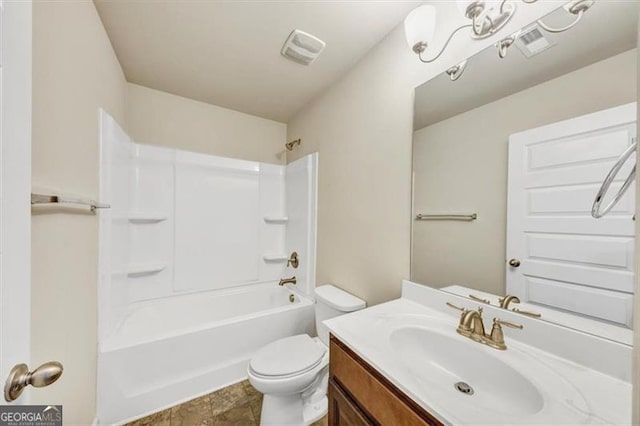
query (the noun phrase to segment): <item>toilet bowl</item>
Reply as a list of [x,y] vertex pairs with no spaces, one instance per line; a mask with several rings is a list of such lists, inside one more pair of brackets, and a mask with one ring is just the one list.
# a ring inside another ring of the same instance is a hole
[[327,392],[329,360],[328,340],[329,334],[322,321],[347,313],[362,309],[367,305],[364,301],[332,285],[324,285],[316,288],[316,327],[319,337],[313,338],[305,334],[283,338],[269,344],[258,351],[249,362],[248,371],[248,379],[255,389],[264,394],[261,417],[261,425],[309,425],[326,415],[328,408]]

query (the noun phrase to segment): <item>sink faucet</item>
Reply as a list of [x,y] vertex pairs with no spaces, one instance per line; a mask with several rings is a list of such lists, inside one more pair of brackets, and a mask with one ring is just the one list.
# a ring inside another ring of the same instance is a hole
[[512,295],[506,295],[503,297],[499,298],[500,307],[504,309],[509,309],[510,302],[511,303],[520,303],[520,299],[516,296]]
[[458,333],[473,340],[480,342],[484,339],[485,333],[484,325],[482,315],[482,308],[480,307],[476,310],[463,310],[457,330]]
[[535,318],[541,318],[541,314],[533,312],[521,310],[517,308],[511,308],[509,307],[511,303],[518,304],[522,301],[516,296],[512,295],[506,295],[503,297],[499,298],[499,303],[501,308],[513,311],[514,312],[529,316]]
[[286,284],[294,284],[294,286],[297,282],[296,278],[294,275],[293,277],[280,279],[279,284],[279,286],[283,286]]
[[465,308],[461,308],[448,302],[447,303],[448,306],[461,311],[461,317],[456,331],[461,335],[475,341],[489,346],[496,349],[505,350],[507,347],[504,340],[504,336],[502,326],[519,329],[523,329],[523,325],[500,320],[499,318],[494,318],[493,325],[490,335],[486,335],[482,314],[483,310],[481,306],[476,310],[470,310]]

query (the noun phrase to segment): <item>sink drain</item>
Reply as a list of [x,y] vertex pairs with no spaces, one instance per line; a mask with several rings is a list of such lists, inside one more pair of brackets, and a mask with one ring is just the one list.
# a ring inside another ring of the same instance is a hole
[[458,382],[454,384],[454,387],[460,392],[468,395],[472,395],[474,394],[474,390],[473,389],[470,385],[465,382]]

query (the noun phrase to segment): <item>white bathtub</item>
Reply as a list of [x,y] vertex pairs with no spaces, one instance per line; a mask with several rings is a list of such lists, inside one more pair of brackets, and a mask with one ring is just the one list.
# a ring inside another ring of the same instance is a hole
[[[100,424],[113,424],[136,418],[229,385],[245,378],[247,364],[252,355],[264,345],[277,339],[296,334],[313,332],[314,307],[311,301],[273,283],[267,286],[263,285],[221,293],[199,293],[162,300],[140,306],[129,314],[116,333],[100,344],[98,359],[98,419]],[[290,294],[295,294],[295,302],[290,302]]]

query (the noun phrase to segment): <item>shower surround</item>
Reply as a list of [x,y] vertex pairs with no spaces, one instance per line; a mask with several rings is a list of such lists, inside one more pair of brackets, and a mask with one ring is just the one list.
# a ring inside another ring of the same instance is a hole
[[[244,379],[248,361],[256,350],[273,340],[295,334],[312,332],[314,318],[312,297],[315,281],[317,153],[284,166],[232,159],[134,143],[108,114],[101,112],[101,138],[100,199],[112,207],[100,213],[98,417],[100,425],[124,422],[215,390]],[[295,250],[301,260],[298,268],[287,267],[287,258]],[[296,286],[278,287],[279,278],[295,276]]]

